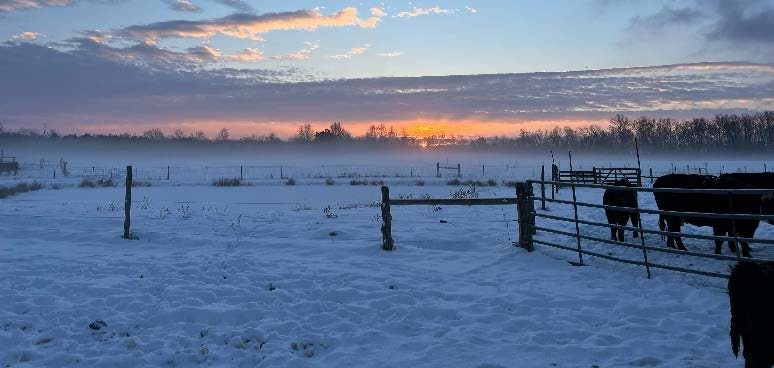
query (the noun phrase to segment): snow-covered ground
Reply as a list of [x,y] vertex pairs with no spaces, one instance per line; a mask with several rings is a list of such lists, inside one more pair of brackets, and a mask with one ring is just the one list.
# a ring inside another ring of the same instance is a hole
[[[576,254],[540,246],[532,254],[510,245],[516,238],[515,207],[392,207],[396,252],[382,252],[377,186],[303,184],[288,186],[277,184],[231,188],[160,185],[134,189],[133,232],[139,240],[122,240],[123,188],[43,190],[0,200],[0,366],[117,366],[366,367],[609,367],[632,366],[681,367],[743,367],[743,362],[732,357],[728,336],[729,309],[723,281],[654,269],[654,278],[647,279],[642,268],[586,257],[589,267],[572,267]],[[416,186],[407,180],[391,187],[392,196],[446,196],[457,187],[441,185]],[[514,196],[512,187],[481,188],[481,196]],[[653,255],[654,260],[704,266],[703,260]],[[701,240],[686,240],[689,249],[710,252],[713,246]],[[642,257],[641,251],[606,246],[605,250],[630,257]],[[579,189],[579,198],[599,202],[602,192]],[[582,218],[604,219],[602,210],[581,209]],[[772,225],[762,225],[758,236],[772,238]],[[571,214],[569,209],[549,204],[552,213]],[[88,326],[98,319],[107,324],[96,331]],[[606,238],[606,228],[586,230]],[[722,272],[727,262],[707,266]],[[755,255],[771,253],[754,246]],[[645,218],[646,226],[655,226],[654,218]],[[601,251],[606,245],[583,244]],[[646,206],[652,206],[652,198],[642,197]],[[574,240],[552,238],[573,246]],[[571,192],[565,188],[559,195],[565,199]],[[569,224],[545,224],[567,229]],[[660,239],[648,239],[650,244],[659,245]]]

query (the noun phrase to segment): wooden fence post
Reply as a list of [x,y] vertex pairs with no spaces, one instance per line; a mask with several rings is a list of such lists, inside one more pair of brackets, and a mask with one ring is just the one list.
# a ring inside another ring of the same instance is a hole
[[[552,182],[558,182],[559,180],[559,169],[557,165],[556,164],[552,164]],[[559,189],[558,185],[556,183],[552,183],[552,199],[555,199],[555,194],[558,193]]]
[[483,179],[486,175],[485,174],[485,165],[482,165],[482,177]]
[[440,163],[438,162],[436,166],[436,177],[440,177]]
[[458,174],[458,175],[456,176],[461,177],[461,167],[459,162],[457,166]]
[[244,180],[243,173],[243,167],[244,166],[240,165],[240,180]]
[[531,186],[526,182],[518,182],[516,185],[516,193],[517,211],[519,230],[519,239],[518,246],[525,249],[530,252],[534,250],[533,237],[534,230],[532,227],[533,222],[531,218],[532,216],[530,212],[529,202],[533,202],[531,197],[530,199],[528,186]]
[[546,210],[546,206],[545,177],[545,165],[542,165],[541,168],[541,179],[540,177],[541,183],[541,208],[542,210]]
[[392,218],[390,210],[389,188],[386,186],[382,186],[381,189],[382,196],[381,203],[382,223],[381,230],[383,237],[383,242],[382,249],[386,251],[390,251],[394,250],[394,241],[391,234],[391,222]]
[[124,230],[123,239],[131,239],[130,226],[130,217],[132,198],[131,200],[132,176],[132,166],[127,166],[126,171],[126,179],[125,186],[126,184],[125,205],[125,211]]
[[168,182],[170,179],[170,167],[168,164],[167,169],[167,178],[166,178]]
[[649,169],[649,173],[651,184],[655,183],[654,182],[653,171],[652,167],[650,168]]
[[284,174],[283,165],[280,165],[280,172],[281,176],[280,174],[281,179],[284,179]]

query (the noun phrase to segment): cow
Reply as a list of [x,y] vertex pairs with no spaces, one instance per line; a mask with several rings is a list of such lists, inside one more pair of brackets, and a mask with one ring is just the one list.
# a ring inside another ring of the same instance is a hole
[[746,368],[771,368],[774,364],[774,348],[772,344],[774,340],[774,295],[770,290],[774,290],[774,262],[757,263],[747,262],[739,262],[732,270],[728,284],[731,317],[730,328],[730,335],[733,354],[738,357],[740,348],[740,341],[743,346],[743,354]]
[[[774,173],[764,172],[766,173],[731,173],[723,174],[719,177],[726,179],[734,180],[742,183],[756,189],[771,189],[773,192],[762,196],[762,203],[761,212],[764,214],[770,214],[774,213]],[[770,224],[774,224],[774,218],[767,221]]]
[[[636,208],[638,199],[636,191],[613,189],[606,189],[603,195],[603,205],[610,206]],[[639,217],[637,212],[632,212],[621,210],[607,209],[606,207],[605,212],[607,218],[608,224],[613,225],[626,226],[631,218],[632,227],[638,226]],[[624,229],[611,228],[611,239],[624,242]],[[627,179],[622,179],[614,182],[612,185],[626,187],[636,187]],[[633,230],[633,237],[638,238],[638,232]]]
[[[724,193],[684,193],[656,192],[654,195],[658,208],[663,211],[690,212],[713,214],[761,214],[762,195],[736,194],[730,196]],[[716,218],[701,216],[688,216],[660,215],[659,220],[659,226],[662,232],[666,228],[669,232],[679,233],[682,225],[686,223],[701,227],[705,226],[712,227],[714,236],[738,236],[746,238],[753,238],[759,224],[759,220],[749,219]],[[750,189],[750,186],[730,178],[724,178],[708,175],[669,174],[658,178],[652,187],[657,188],[708,189]],[[677,249],[686,250],[680,236],[668,235],[667,240],[667,246],[674,249],[677,244]],[[749,243],[740,241],[742,248],[742,256],[751,257]],[[723,241],[716,240],[715,253],[720,255]],[[737,251],[735,242],[729,240],[729,249],[733,252]]]

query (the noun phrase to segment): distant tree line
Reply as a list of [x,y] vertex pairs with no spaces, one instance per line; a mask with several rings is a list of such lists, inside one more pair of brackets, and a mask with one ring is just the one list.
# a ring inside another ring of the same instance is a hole
[[222,128],[214,138],[208,138],[203,131],[187,133],[179,129],[166,136],[161,129],[150,129],[140,134],[72,134],[62,135],[53,130],[40,131],[27,128],[10,131],[4,130],[0,123],[0,138],[41,139],[78,142],[83,141],[168,142],[221,144],[227,142],[249,144],[305,145],[326,144],[369,144],[423,147],[430,149],[454,148],[478,150],[495,150],[544,152],[551,149],[569,149],[592,152],[630,151],[635,137],[639,140],[640,147],[655,152],[691,152],[695,153],[712,152],[774,152],[774,111],[766,111],[758,113],[735,115],[718,115],[712,118],[698,118],[687,120],[642,117],[634,118],[616,114],[606,126],[590,125],[578,128],[566,127],[532,131],[522,130],[515,136],[501,136],[472,138],[450,135],[438,135],[426,137],[411,136],[404,128],[399,132],[382,124],[372,124],[362,136],[355,136],[345,129],[339,121],[322,130],[315,131],[309,123],[298,127],[293,137],[284,140],[275,134],[255,135],[234,139],[227,128]]
[[488,138],[480,137],[470,142],[471,146],[478,148],[503,146],[529,150],[540,150],[562,148],[589,151],[630,151],[636,136],[641,147],[648,149],[652,152],[691,152],[695,153],[710,152],[774,152],[774,110],[752,114],[732,115],[718,115],[713,118],[697,118],[689,120],[678,120],[667,118],[656,119],[647,117],[631,118],[619,114],[613,117],[606,129],[595,124],[575,129],[567,127],[536,131],[521,131],[517,137],[498,137]]

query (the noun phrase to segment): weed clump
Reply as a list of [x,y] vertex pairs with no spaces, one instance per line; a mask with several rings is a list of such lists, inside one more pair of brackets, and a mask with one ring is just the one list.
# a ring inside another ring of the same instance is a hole
[[354,186],[363,185],[367,185],[369,184],[367,180],[358,180],[354,179],[350,181],[350,185]]
[[335,180],[329,177],[325,179],[325,185],[331,186],[335,185]]
[[464,187],[460,188],[455,191],[450,193],[450,197],[453,199],[475,199],[479,198],[479,191],[475,185],[470,185],[472,186]]
[[243,185],[241,179],[235,178],[223,178],[216,180],[213,182],[213,186],[224,187],[231,187],[239,186]]
[[104,179],[102,178],[96,181],[92,181],[89,179],[83,179],[79,185],[80,188],[84,188],[107,187],[112,187],[116,186],[112,179],[108,178],[109,179]]
[[4,198],[22,193],[28,192],[35,191],[42,189],[43,185],[37,182],[33,182],[31,183],[19,183],[11,187],[6,187],[0,186],[0,198]]

